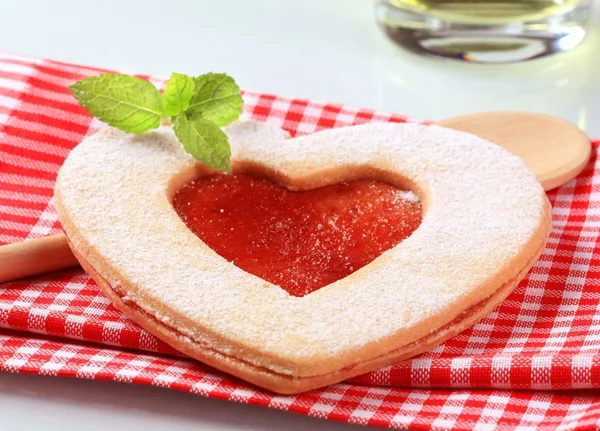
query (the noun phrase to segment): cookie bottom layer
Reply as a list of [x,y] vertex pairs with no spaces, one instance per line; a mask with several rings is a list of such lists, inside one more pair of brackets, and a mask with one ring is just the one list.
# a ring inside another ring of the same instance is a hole
[[263,367],[258,367],[234,356],[223,354],[213,347],[203,344],[191,339],[175,329],[161,322],[132,302],[123,299],[124,294],[119,292],[99,274],[98,270],[90,265],[74,246],[70,243],[71,249],[83,268],[109,297],[114,306],[142,327],[182,353],[217,369],[274,392],[282,394],[294,394],[325,386],[378,369],[391,363],[415,356],[428,350],[468,328],[490,312],[507,297],[524,277],[542,253],[545,244],[543,244],[524,266],[515,278],[501,286],[489,297],[468,309],[451,322],[422,338],[386,354],[323,375],[296,377],[278,373]]

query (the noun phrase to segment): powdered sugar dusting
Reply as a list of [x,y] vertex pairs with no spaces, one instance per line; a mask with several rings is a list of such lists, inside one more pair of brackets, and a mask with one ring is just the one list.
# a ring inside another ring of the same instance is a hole
[[[494,292],[480,287],[490,276],[501,275],[499,282],[507,282],[521,270],[510,265],[534,235],[545,215],[546,197],[540,185],[519,158],[474,136],[438,127],[413,124],[372,124],[324,131],[286,141],[282,132],[267,124],[250,122],[237,124],[227,129],[234,159],[264,163],[292,178],[316,174],[327,168],[367,164],[384,171],[400,173],[418,186],[418,195],[427,199],[422,224],[410,237],[353,274],[302,298],[292,297],[278,287],[245,272],[220,257],[188,230],[173,210],[166,187],[172,177],[195,162],[183,150],[169,127],[138,137],[107,128],[82,142],[69,156],[59,174],[56,187],[58,209],[61,219],[69,218],[77,230],[85,233],[84,239],[66,231],[78,249],[90,246],[89,263],[97,267],[99,257],[109,264],[102,275],[113,285],[126,277],[134,287],[126,295],[143,308],[195,340],[201,340],[226,353],[236,345],[246,361],[286,374],[310,374],[311,357],[336,357],[408,329],[403,345],[426,335],[414,329],[435,315],[441,326],[455,317],[449,311],[458,301],[471,306]],[[218,346],[214,340],[215,333],[223,336]],[[260,346],[260,354],[250,353],[255,346]],[[197,322],[200,330],[185,322]],[[407,193],[401,199],[416,199]]]
[[395,202],[404,200],[410,202],[419,202],[419,198],[418,197],[414,192],[405,190],[398,190],[395,195],[394,203]]

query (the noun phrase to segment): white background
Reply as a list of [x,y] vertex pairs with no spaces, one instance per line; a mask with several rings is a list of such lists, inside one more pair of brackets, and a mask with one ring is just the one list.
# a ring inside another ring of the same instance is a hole
[[[470,112],[505,109],[541,112],[561,117],[584,128],[590,136],[600,138],[600,0],[596,4],[593,32],[583,45],[572,53],[534,62],[508,66],[480,66],[427,60],[402,52],[385,39],[375,26],[372,0],[51,0],[0,0],[0,52],[32,55],[167,77],[174,71],[196,75],[210,71],[229,73],[245,89],[390,111],[415,117],[435,120]],[[78,431],[114,429],[173,430],[349,430],[355,427],[263,408],[213,400],[169,390],[122,384],[0,373],[0,428],[9,430],[45,430]]]

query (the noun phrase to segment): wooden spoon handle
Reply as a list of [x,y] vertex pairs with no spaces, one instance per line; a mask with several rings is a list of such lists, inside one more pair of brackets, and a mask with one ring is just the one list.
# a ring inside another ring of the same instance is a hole
[[72,253],[69,247],[65,234],[58,234],[41,238],[28,240],[21,242],[10,244],[0,246],[0,283],[59,270],[78,266],[79,264],[77,260]]

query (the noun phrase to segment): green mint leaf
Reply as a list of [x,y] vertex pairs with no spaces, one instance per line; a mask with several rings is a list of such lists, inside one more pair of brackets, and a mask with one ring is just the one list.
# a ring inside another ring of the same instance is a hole
[[210,167],[231,173],[231,168],[230,161],[231,151],[227,135],[222,131],[218,125],[211,121],[203,118],[201,114],[178,115],[173,126],[173,130],[187,152]]
[[163,100],[164,116],[175,116],[186,110],[193,95],[195,86],[194,81],[191,77],[181,74],[173,73],[167,83],[163,95]]
[[201,113],[206,120],[212,121],[219,126],[225,126],[237,119],[242,112],[243,106],[243,100],[240,93],[240,89],[233,79],[225,74],[220,74],[208,73],[195,78],[195,91],[187,110],[188,113]]
[[141,134],[158,127],[160,123],[163,110],[161,94],[153,84],[145,80],[128,75],[118,74],[104,74],[83,79],[69,87],[72,93],[83,107],[100,120],[111,126],[126,132]]

